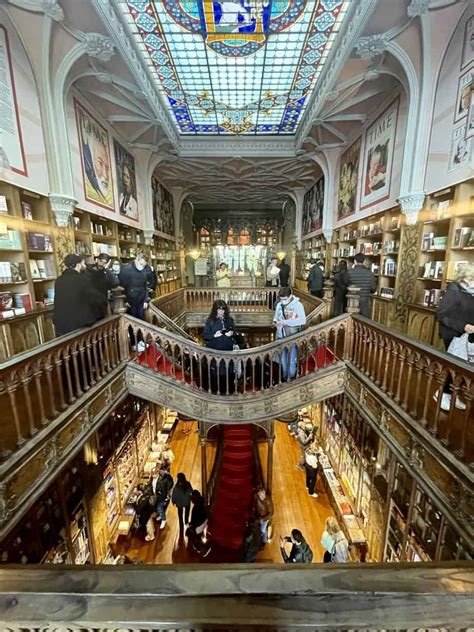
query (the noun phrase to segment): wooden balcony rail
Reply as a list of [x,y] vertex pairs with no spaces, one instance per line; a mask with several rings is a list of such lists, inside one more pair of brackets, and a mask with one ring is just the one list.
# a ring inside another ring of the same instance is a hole
[[[472,464],[474,459],[474,367],[467,363],[374,322],[357,315],[354,319],[353,347],[350,353],[351,363],[366,376],[413,419],[419,423],[460,459]],[[452,394],[449,412],[444,412],[441,408],[441,397],[444,390]]]
[[266,311],[273,310],[277,300],[278,288],[269,288],[188,288],[184,289],[185,297],[185,310],[211,310],[214,301],[218,300],[222,300],[226,301],[232,312]]
[[4,362],[13,356],[22,353],[51,340],[55,337],[54,326],[52,321],[53,309],[47,309],[45,310],[37,310],[8,319],[4,319],[0,321],[0,362]]
[[438,564],[429,563],[272,565],[254,564],[250,573],[248,565],[122,566],[109,567],[48,565],[40,567],[3,567],[0,571],[0,619],[5,632],[58,630],[100,632],[178,630],[199,632],[212,629],[231,630],[351,630],[355,631],[437,629],[465,630],[474,619],[474,569],[469,562]]
[[146,313],[146,317],[147,321],[155,325],[160,326],[179,335],[188,340],[193,340],[192,336],[189,335],[183,328],[178,325],[168,316],[164,313],[153,303],[150,303],[149,308]]
[[169,379],[175,380],[202,391],[223,395],[250,394],[275,388],[291,379],[315,373],[322,368],[339,362],[350,345],[351,321],[347,314],[327,322],[305,330],[291,337],[252,349],[235,351],[217,351],[207,348],[169,332],[129,316],[123,317],[132,337],[146,342],[147,348],[135,361],[142,366],[156,372]]
[[[81,330],[51,341],[42,346],[18,355],[0,365],[0,406],[1,412],[0,455],[4,458],[25,443],[26,439],[33,436],[80,398],[91,388],[128,357],[128,348],[125,344],[120,345],[120,316],[112,316],[86,330]],[[126,335],[121,338],[127,343]]]
[[151,303],[157,307],[160,311],[173,320],[180,316],[186,309],[185,304],[185,290],[179,289],[171,293],[159,297],[152,300]]

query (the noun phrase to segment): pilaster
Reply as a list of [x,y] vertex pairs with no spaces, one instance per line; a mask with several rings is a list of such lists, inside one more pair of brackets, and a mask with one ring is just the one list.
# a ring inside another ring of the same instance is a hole
[[52,231],[55,245],[54,254],[57,273],[60,274],[64,268],[64,260],[67,255],[75,252],[75,242],[73,225],[71,220],[74,210],[76,204],[76,200],[70,196],[57,194],[50,194],[49,196],[52,215],[53,216]]

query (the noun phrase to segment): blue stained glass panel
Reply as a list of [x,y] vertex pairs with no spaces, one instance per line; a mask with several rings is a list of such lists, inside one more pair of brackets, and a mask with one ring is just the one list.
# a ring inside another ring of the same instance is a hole
[[118,0],[131,34],[135,38],[181,134],[245,134],[294,134],[336,38],[330,36],[338,31],[346,16],[351,0],[193,0]]

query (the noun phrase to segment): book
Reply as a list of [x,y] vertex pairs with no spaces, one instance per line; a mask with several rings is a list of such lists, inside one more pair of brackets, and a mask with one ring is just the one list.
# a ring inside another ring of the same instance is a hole
[[423,243],[422,250],[429,250],[433,249],[434,245],[434,234],[435,233],[431,232],[429,233],[425,233],[423,236]]
[[0,311],[4,312],[12,309],[13,307],[13,297],[11,292],[0,292]]
[[435,262],[434,271],[434,278],[437,279],[441,279],[443,275],[444,269],[444,262],[442,261],[437,261]]
[[73,216],[74,229],[76,230],[80,230],[80,217],[76,216]]
[[31,204],[28,202],[23,201],[21,202],[23,217],[27,220],[33,220],[33,212]]
[[46,276],[49,278],[51,278],[56,276],[56,272],[55,268],[54,261],[50,259],[46,259],[44,260]]
[[39,260],[36,260],[37,266],[39,272],[40,278],[46,278],[47,276],[46,270],[45,261],[41,259],[37,259]]
[[2,195],[0,195],[0,213],[4,214],[8,214],[8,206],[6,196]]
[[10,262],[3,261],[1,262],[0,263],[0,282],[4,283],[11,282],[12,280],[12,276],[11,271]]
[[14,300],[15,308],[21,309],[22,307],[26,311],[31,311],[33,307],[32,308],[32,304],[31,297],[29,293],[14,293]]
[[7,230],[7,233],[0,233],[0,249],[5,250],[22,250],[21,240],[19,231],[13,230]]
[[40,279],[41,277],[37,263],[37,259],[30,259],[30,268],[31,274],[33,279]]

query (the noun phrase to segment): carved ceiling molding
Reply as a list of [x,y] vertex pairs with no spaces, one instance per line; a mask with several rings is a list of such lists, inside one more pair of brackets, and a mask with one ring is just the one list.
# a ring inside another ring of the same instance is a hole
[[73,198],[68,196],[51,193],[49,196],[51,209],[58,227],[67,227],[70,223],[77,201]]
[[425,192],[413,192],[399,197],[398,200],[402,211],[406,216],[408,225],[414,225],[417,223],[419,212],[422,210],[426,194]]
[[55,0],[7,0],[8,3],[28,11],[42,13],[53,20],[53,21],[60,22],[64,19],[64,13],[60,4]]

